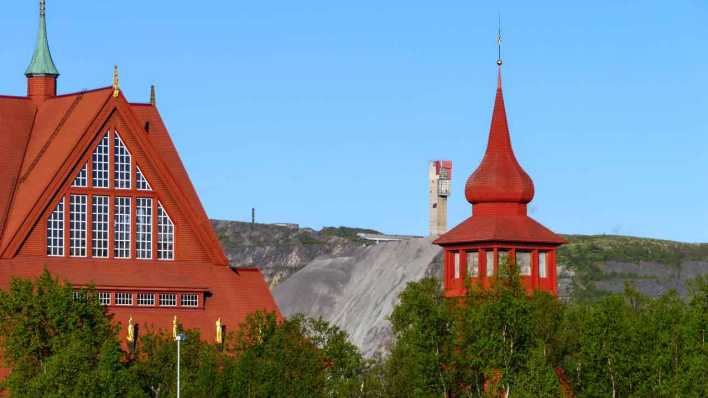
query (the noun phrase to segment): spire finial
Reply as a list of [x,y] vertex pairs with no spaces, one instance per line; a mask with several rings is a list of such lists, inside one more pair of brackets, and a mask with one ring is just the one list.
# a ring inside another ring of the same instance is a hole
[[156,88],[154,84],[152,84],[150,90],[150,103],[152,106],[156,106]]
[[46,0],[40,0],[39,5],[39,28],[36,45],[31,62],[26,70],[25,75],[29,77],[32,76],[58,76],[59,73],[52,59],[47,38],[46,19]]
[[501,15],[499,12],[498,22],[497,43],[498,51],[497,66],[501,66],[503,62],[501,54],[502,35],[501,20]]
[[113,77],[113,81],[112,85],[114,90],[113,95],[114,98],[118,96],[120,92],[119,79],[119,74],[118,67],[116,64],[114,67]]

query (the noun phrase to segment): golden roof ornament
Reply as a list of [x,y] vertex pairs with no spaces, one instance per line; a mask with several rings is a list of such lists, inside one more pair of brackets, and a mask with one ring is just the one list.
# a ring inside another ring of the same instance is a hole
[[221,318],[218,318],[216,322],[216,343],[221,344],[223,343],[223,326],[221,320]]
[[135,325],[132,317],[131,315],[128,322],[128,326],[126,340],[132,343],[135,341]]
[[119,76],[118,67],[116,64],[114,67],[113,77],[113,81],[112,86],[114,91],[113,93],[113,97],[116,98],[119,96],[120,91],[119,80]]
[[176,342],[177,339],[178,333],[178,319],[176,315],[175,315],[173,319],[173,323],[172,330],[173,338]]

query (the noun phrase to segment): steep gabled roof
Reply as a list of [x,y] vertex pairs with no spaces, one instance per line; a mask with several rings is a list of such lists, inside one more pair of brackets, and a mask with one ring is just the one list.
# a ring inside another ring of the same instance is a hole
[[[4,170],[0,171],[3,179],[18,181],[12,189],[9,185],[0,187],[0,197],[12,197],[0,241],[0,254],[4,259],[13,257],[53,197],[57,195],[70,176],[80,159],[88,150],[95,136],[106,121],[116,112],[128,123],[142,150],[160,173],[166,184],[194,230],[197,238],[202,243],[213,262],[219,265],[228,265],[228,261],[212,229],[207,216],[156,108],[152,106],[128,103],[122,94],[114,98],[112,86],[96,90],[54,97],[40,104],[36,109],[33,122],[26,122],[21,125],[23,133],[17,133],[19,138],[26,137],[26,148],[8,141],[5,150],[16,158],[23,158],[21,167],[8,168],[6,176]],[[5,110],[0,110],[0,114],[15,112],[7,105]],[[150,123],[150,132],[144,130],[146,121]]]

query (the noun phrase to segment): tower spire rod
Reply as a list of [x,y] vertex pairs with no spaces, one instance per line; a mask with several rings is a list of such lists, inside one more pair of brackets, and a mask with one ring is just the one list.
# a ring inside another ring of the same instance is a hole
[[502,35],[501,14],[499,13],[498,19],[498,23],[497,42],[498,52],[497,65],[501,66],[503,62],[501,54]]

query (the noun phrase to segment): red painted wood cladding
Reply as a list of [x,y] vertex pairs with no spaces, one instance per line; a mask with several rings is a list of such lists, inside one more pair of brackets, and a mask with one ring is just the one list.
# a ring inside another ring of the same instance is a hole
[[[521,253],[530,258],[528,273],[520,269],[522,282],[528,291],[540,290],[557,295],[556,248],[566,241],[527,215],[527,204],[532,201],[535,192],[532,180],[517,161],[512,148],[503,97],[500,65],[498,83],[487,148],[481,163],[468,179],[465,188],[465,195],[472,208],[472,216],[438,238],[435,243],[444,247],[443,276],[444,294],[448,297],[458,297],[466,294],[466,284],[468,280],[483,287],[489,287],[495,276],[500,274],[499,267],[506,265],[499,254],[508,254],[511,264],[518,266]],[[478,266],[476,275],[471,272],[468,253],[477,254]],[[542,256],[545,261],[545,272],[541,272]],[[488,272],[490,266],[494,272]]]

